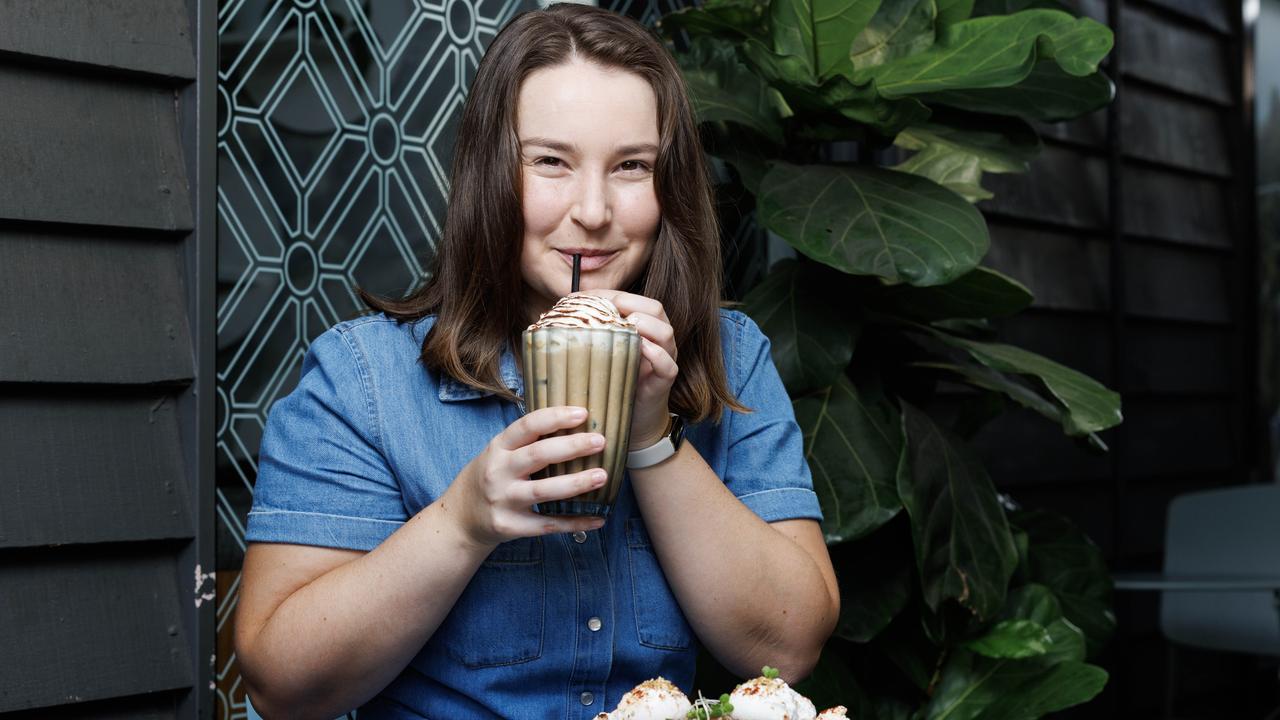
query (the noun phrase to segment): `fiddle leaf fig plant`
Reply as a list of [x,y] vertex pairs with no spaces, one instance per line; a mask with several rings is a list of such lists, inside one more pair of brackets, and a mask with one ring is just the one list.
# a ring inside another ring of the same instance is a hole
[[[1096,546],[1067,520],[1049,513],[1023,510],[996,488],[969,439],[986,422],[1010,408],[1025,408],[1062,428],[1064,435],[1100,453],[1107,448],[1098,434],[1122,422],[1119,396],[1090,377],[1028,350],[996,341],[994,323],[1030,307],[1033,293],[1016,279],[981,264],[991,244],[986,222],[974,203],[993,197],[982,181],[986,173],[1025,173],[1042,146],[1034,124],[1076,118],[1109,104],[1115,91],[1098,66],[1113,47],[1111,30],[1050,0],[707,0],[663,17],[658,26],[671,39],[704,132],[707,150],[734,197],[745,198],[759,225],[794,253],[738,286],[745,309],[772,340],[773,358],[793,403],[824,515],[823,529],[841,581],[842,609],[836,633],[804,690],[819,704],[845,704],[863,718],[886,720],[1026,720],[1088,701],[1104,687],[1107,673],[1091,663],[1114,629],[1108,571]],[[943,386],[968,388],[959,403],[938,393]]]

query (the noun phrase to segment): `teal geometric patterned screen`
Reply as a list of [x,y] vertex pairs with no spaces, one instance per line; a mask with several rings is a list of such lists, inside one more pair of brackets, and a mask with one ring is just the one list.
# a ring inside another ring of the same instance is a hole
[[[443,219],[455,130],[467,89],[487,44],[516,13],[538,6],[534,0],[225,0],[219,4],[218,149],[218,415],[217,458],[218,652],[215,659],[218,699],[216,717],[231,720],[247,716],[230,637],[244,550],[244,521],[251,503],[259,442],[269,407],[295,387],[301,362],[311,340],[333,324],[359,313],[355,285],[386,296],[406,293],[421,282]],[[675,0],[620,0],[599,3],[652,25],[662,13],[685,4]]]

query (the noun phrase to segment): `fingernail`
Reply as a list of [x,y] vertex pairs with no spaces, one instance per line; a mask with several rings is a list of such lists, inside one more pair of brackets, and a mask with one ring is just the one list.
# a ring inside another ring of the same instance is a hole
[[592,447],[601,448],[605,445],[605,438],[601,435],[596,434],[592,436],[591,443]]
[[596,484],[602,484],[606,481],[607,476],[606,472],[602,470],[595,470],[591,475],[591,481]]
[[570,414],[572,419],[584,419],[588,413],[587,409],[583,408],[574,408]]

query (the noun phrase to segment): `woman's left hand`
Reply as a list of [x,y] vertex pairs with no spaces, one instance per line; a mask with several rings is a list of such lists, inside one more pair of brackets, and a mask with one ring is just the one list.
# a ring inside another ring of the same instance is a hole
[[673,329],[661,303],[652,298],[616,290],[594,289],[586,292],[607,299],[614,303],[623,317],[635,323],[641,338],[641,359],[630,439],[630,448],[639,449],[651,446],[664,436],[669,422],[669,395],[679,370],[676,362],[678,355]]

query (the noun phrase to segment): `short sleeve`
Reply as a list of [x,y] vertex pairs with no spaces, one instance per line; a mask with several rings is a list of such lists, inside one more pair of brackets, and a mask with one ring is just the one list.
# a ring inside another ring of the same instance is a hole
[[769,340],[751,318],[739,313],[733,313],[727,329],[736,335],[730,351],[729,374],[739,401],[751,409],[751,413],[729,412],[727,458],[724,480],[727,486],[745,505],[767,522],[791,519],[823,520],[818,499],[813,489],[811,473],[804,456],[803,435],[795,419],[793,408],[771,356]]
[[305,355],[298,387],[270,409],[261,445],[255,494],[246,532],[247,541],[289,543],[371,551],[408,519],[399,484],[383,455],[376,406],[369,392],[368,369],[345,333],[336,327],[319,336]]

